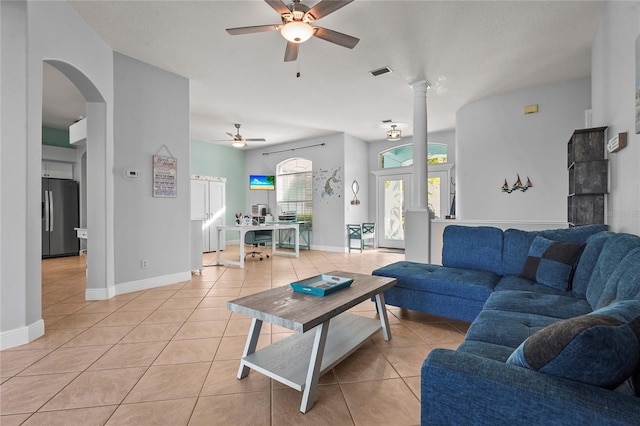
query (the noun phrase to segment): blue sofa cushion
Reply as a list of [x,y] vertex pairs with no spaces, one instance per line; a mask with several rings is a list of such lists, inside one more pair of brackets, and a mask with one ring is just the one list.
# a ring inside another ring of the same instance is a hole
[[455,225],[450,225],[445,227],[443,234],[442,265],[446,267],[488,271],[498,274],[502,274],[503,231],[499,228],[484,226],[474,227]]
[[626,255],[613,271],[607,282],[596,307],[601,308],[610,304],[616,301],[638,299],[640,292],[640,248],[636,248]]
[[516,348],[525,340],[536,332],[554,323],[559,321],[559,319],[536,314],[483,309],[471,325],[466,335],[465,340],[470,340],[489,343]]
[[486,302],[483,308],[485,310],[495,310],[533,314],[560,319],[566,319],[590,313],[592,309],[586,300],[574,296],[569,292],[563,295],[559,294],[540,293],[529,291],[506,290],[493,293]]
[[520,276],[527,278],[560,290],[569,290],[574,266],[578,259],[584,247],[585,244],[564,242],[550,240],[540,236],[536,236],[531,245],[523,268],[521,272]]
[[546,285],[540,284],[528,279],[517,276],[510,275],[502,277],[496,286],[494,292],[509,290],[515,290],[549,294],[566,295],[568,292],[555,289]]
[[604,245],[608,239],[615,235],[614,233],[607,231],[603,231],[589,237],[586,242],[586,245],[579,259],[572,281],[572,292],[579,297],[586,298],[586,294],[589,281]]
[[400,261],[372,271],[372,275],[391,277],[397,278],[396,287],[430,292],[445,295],[455,296],[465,299],[479,300],[484,302],[491,294],[500,277],[492,272],[464,269],[450,268],[441,266],[408,261]]
[[621,261],[634,249],[640,247],[640,237],[629,234],[620,233],[614,235],[605,242],[597,262],[593,269],[586,292],[586,297],[593,309],[596,309],[611,275],[618,267]]
[[467,353],[484,358],[495,360],[504,363],[514,351],[516,347],[505,346],[491,343],[474,341],[472,340],[466,340],[461,344],[460,344],[456,350],[458,352],[462,352]]
[[555,323],[539,331],[523,342],[509,358],[507,362],[548,374],[584,383],[613,389],[623,383],[636,369],[640,362],[640,301],[622,301],[584,315]]
[[579,227],[556,229],[540,231],[524,231],[516,229],[507,229],[504,233],[503,244],[504,252],[503,256],[502,275],[519,275],[522,270],[528,254],[529,248],[534,238],[539,235],[550,240],[579,243],[585,243],[591,235],[607,230],[606,225],[588,225]]

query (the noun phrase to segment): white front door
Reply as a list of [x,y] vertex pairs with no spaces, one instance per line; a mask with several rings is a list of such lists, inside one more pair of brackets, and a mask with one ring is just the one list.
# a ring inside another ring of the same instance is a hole
[[405,242],[405,235],[404,231],[405,221],[405,212],[407,204],[407,198],[410,194],[411,178],[411,174],[399,174],[395,175],[378,176],[377,181],[377,193],[378,197],[377,204],[378,241],[378,247],[399,248],[404,250]]

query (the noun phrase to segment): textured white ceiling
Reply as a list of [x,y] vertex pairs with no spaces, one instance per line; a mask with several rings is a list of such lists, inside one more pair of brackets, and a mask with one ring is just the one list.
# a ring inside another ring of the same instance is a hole
[[[192,138],[205,141],[225,138],[225,132],[234,132],[233,123],[242,123],[242,136],[250,138],[265,137],[269,143],[278,143],[337,132],[345,132],[367,141],[384,140],[384,131],[379,126],[384,119],[412,123],[412,95],[408,82],[427,78],[433,85],[428,94],[429,132],[455,128],[455,111],[473,100],[511,90],[589,76],[591,66],[590,47],[604,3],[593,1],[393,1],[357,0],[316,23],[322,26],[360,38],[360,43],[351,50],[314,38],[301,45],[298,62],[283,63],[285,40],[276,32],[229,36],[224,28],[279,23],[279,15],[262,0],[237,1],[68,1],[72,6],[114,50],[190,79],[190,125]],[[384,66],[390,66],[394,72],[380,77],[369,76],[368,71]],[[62,110],[65,102],[54,103],[55,109]],[[402,135],[412,134],[410,125]],[[317,1],[304,1],[310,7]]]

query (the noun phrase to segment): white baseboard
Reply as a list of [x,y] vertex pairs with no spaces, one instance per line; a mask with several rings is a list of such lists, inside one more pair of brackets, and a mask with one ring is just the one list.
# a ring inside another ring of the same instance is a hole
[[115,286],[111,286],[106,288],[87,288],[85,292],[85,300],[106,300],[114,296],[115,296]]
[[[328,246],[324,246],[312,244],[311,247],[312,250],[331,252],[341,253],[345,253],[348,249],[344,247]],[[305,252],[301,248],[300,252]]]
[[117,295],[124,294],[147,289],[154,288],[176,283],[176,282],[187,281],[191,279],[191,271],[186,271],[178,273],[162,276],[127,282],[116,284],[107,288],[101,289],[87,289],[85,295],[86,300],[105,300]]
[[44,335],[45,326],[44,321],[41,319],[29,325],[0,333],[0,350],[2,350],[26,344]]

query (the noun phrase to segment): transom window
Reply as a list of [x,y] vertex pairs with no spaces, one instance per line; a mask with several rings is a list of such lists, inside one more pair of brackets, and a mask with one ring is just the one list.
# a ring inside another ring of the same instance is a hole
[[[413,164],[413,152],[412,145],[403,145],[384,151],[380,154],[380,164],[382,169],[390,168],[410,166]],[[439,143],[428,143],[427,150],[427,160],[429,164],[440,164],[448,162],[447,153],[447,145]]]

